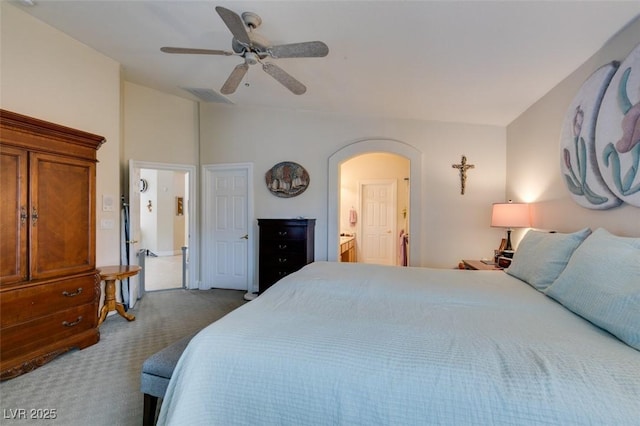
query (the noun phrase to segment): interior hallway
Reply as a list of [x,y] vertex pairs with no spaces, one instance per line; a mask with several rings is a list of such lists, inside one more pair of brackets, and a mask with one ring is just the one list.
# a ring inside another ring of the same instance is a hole
[[145,291],[152,291],[182,288],[182,255],[176,255],[174,256],[147,256],[145,260]]

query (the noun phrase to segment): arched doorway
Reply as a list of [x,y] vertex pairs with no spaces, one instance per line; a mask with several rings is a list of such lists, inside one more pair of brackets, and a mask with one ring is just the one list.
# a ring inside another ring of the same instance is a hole
[[328,172],[329,180],[328,190],[327,259],[332,262],[338,260],[339,231],[340,181],[340,165],[345,161],[356,156],[368,153],[383,152],[395,154],[405,157],[410,160],[410,183],[409,194],[411,200],[410,207],[410,227],[412,236],[409,240],[409,265],[419,266],[420,260],[420,242],[421,228],[420,224],[421,198],[421,178],[422,174],[421,167],[421,152],[406,143],[391,139],[377,139],[363,139],[352,143],[340,149],[329,157],[329,168]]
[[409,187],[410,162],[406,157],[388,152],[377,152],[357,155],[340,163],[340,200],[339,204],[340,258],[358,262],[391,265],[406,265],[408,249],[403,245],[408,241],[405,237],[409,233],[410,208]]

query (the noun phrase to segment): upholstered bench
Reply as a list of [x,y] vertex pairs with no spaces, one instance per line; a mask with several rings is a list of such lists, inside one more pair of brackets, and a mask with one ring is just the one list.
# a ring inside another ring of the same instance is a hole
[[163,398],[175,367],[184,350],[192,338],[196,334],[192,334],[177,341],[146,359],[143,363],[141,377],[141,385],[140,389],[144,396],[143,425],[154,425],[157,406],[158,398]]

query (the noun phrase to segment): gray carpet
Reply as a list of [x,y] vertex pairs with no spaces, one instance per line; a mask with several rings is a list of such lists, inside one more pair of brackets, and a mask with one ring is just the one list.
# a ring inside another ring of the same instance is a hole
[[[242,291],[216,289],[204,291],[180,289],[147,293],[134,310],[128,311],[136,315],[136,320],[130,323],[118,315],[110,315],[100,327],[101,339],[97,344],[80,351],[74,350],[31,372],[0,384],[0,424],[5,425],[23,425],[38,424],[74,426],[99,425],[133,425],[138,426],[142,424],[143,398],[139,390],[141,367],[146,358],[184,336],[201,329],[244,303]],[[55,410],[55,419],[49,420],[30,419],[30,409]],[[25,409],[26,418],[13,418],[20,409]]]

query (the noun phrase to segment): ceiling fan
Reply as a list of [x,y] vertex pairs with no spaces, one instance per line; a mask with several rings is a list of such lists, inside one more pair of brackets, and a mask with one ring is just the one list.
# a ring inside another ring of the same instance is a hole
[[234,12],[218,5],[215,9],[232,34],[232,51],[193,48],[163,47],[159,50],[165,53],[219,55],[229,56],[234,55],[243,57],[245,61],[235,67],[221,89],[221,93],[226,95],[234,93],[247,72],[250,66],[260,62],[263,70],[296,95],[300,95],[306,92],[306,86],[279,67],[273,63],[262,62],[267,58],[289,58],[322,57],[326,56],[329,50],[327,45],[320,41],[316,41],[277,45],[271,45],[269,41],[253,31],[262,24],[262,20],[257,14],[250,12],[244,12],[241,17]]

